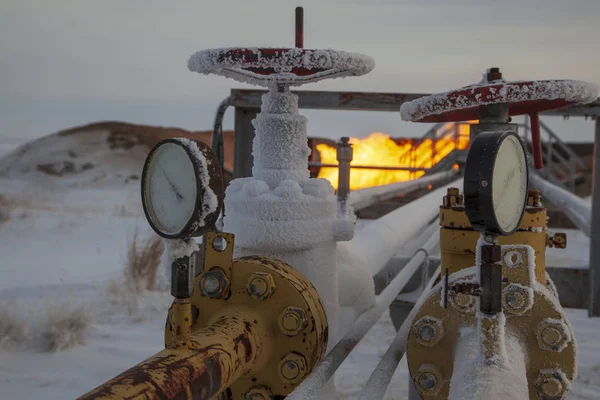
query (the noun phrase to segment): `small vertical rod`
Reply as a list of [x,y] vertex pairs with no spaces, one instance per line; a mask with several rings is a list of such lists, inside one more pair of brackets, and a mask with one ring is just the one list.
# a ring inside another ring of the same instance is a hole
[[480,275],[480,285],[481,289],[480,302],[480,310],[483,314],[492,315],[500,313],[502,310],[501,298],[502,294],[502,276],[501,251],[501,246],[497,244],[482,245],[480,250],[481,256]]
[[[171,265],[171,295],[176,298],[169,313],[170,322],[173,329],[173,336],[172,341],[167,347],[174,348],[181,346],[189,346],[192,322],[191,305],[191,298],[194,290],[195,268],[195,255],[193,253],[188,256],[179,257],[174,260]],[[181,242],[181,245],[190,245],[195,240],[192,238],[176,239]]]
[[347,214],[347,201],[350,191],[350,167],[353,156],[353,150],[348,137],[342,137],[337,145],[337,152],[336,156],[338,163],[338,183],[337,196],[340,214],[343,216]]
[[542,146],[540,133],[540,129],[539,114],[535,113],[530,114],[531,130],[532,149],[534,164],[534,169],[543,169]]
[[588,313],[589,317],[600,317],[600,117],[595,120],[595,145],[594,150],[593,173],[592,204],[592,213],[590,235],[590,301]]
[[304,16],[303,7],[298,6],[295,10],[295,48],[304,48]]

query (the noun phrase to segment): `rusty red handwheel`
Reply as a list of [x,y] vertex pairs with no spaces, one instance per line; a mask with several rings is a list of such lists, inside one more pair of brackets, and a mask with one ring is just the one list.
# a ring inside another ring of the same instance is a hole
[[500,104],[508,104],[509,116],[529,115],[531,119],[532,142],[535,168],[539,169],[543,166],[538,114],[544,111],[561,108],[576,104],[583,104],[591,102],[598,98],[598,86],[586,82],[571,80],[548,80],[507,82],[502,79],[501,75],[497,69],[492,69],[481,83],[442,93],[427,96],[402,104],[401,111],[402,120],[416,122],[445,122],[475,120],[479,119],[481,106]]
[[222,49],[212,49],[200,51],[192,55],[188,62],[188,68],[193,71],[205,74],[217,74],[240,81],[261,86],[269,86],[273,84],[280,84],[295,86],[330,78],[350,76],[359,76],[370,72],[374,67],[374,62],[372,58],[364,55],[333,50],[315,50],[299,48],[226,48]]
[[304,49],[304,16],[302,7],[295,7],[295,48],[233,48],[211,49],[200,51],[192,55],[188,62],[189,70],[204,74],[216,74],[244,82],[260,86],[282,85],[287,86],[296,86],[329,78],[364,75],[374,69],[374,61],[371,57],[359,54],[332,50],[318,50]]

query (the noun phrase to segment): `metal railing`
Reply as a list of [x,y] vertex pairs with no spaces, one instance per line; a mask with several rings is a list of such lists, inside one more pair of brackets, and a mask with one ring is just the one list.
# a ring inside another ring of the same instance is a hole
[[[421,138],[415,139],[413,144],[409,150],[398,156],[398,163],[403,166],[382,166],[360,165],[350,165],[351,169],[361,170],[406,171],[410,172],[410,180],[414,180],[422,175],[417,173],[422,172],[426,174],[448,170],[456,163],[458,158],[456,150],[466,149],[468,146],[469,136],[468,123],[439,123],[430,128]],[[308,166],[312,168],[339,168],[338,164],[323,163],[319,161],[309,161]]]
[[[539,173],[543,178],[569,191],[574,192],[578,179],[582,176],[581,171],[585,169],[585,164],[582,158],[578,155],[564,142],[560,138],[546,123],[540,120],[544,167]],[[525,123],[521,126],[524,128],[522,135],[526,143],[530,144],[531,131],[528,116],[525,116]],[[531,146],[526,146],[531,157]]]
[[[344,360],[375,324],[415,273],[416,273],[426,260],[427,256],[439,243],[439,235],[432,235],[414,255],[409,262],[391,282],[377,298],[376,305],[359,316],[344,336],[317,366],[313,370],[309,376],[286,398],[290,400],[305,400],[318,398],[319,392],[331,378]],[[405,339],[399,339],[394,345],[403,349],[405,345]],[[388,372],[393,373],[397,364],[389,363],[388,368],[394,369]],[[373,398],[383,398],[384,392]],[[399,335],[407,331],[401,329]]]

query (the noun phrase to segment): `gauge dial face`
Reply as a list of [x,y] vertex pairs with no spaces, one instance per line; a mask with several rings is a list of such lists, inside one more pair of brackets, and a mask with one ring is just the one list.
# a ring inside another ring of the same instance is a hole
[[509,232],[514,231],[519,225],[525,203],[527,196],[527,163],[525,154],[521,143],[517,137],[513,135],[509,135],[501,142],[497,151],[492,174],[492,200],[494,213],[498,224],[502,231]]
[[193,163],[185,149],[181,145],[171,142],[167,142],[157,148],[147,162],[146,175],[143,190],[145,205],[150,221],[157,230],[167,235],[175,235],[181,232],[195,215],[198,188],[196,175]]
[[473,229],[482,232],[498,235],[508,235],[513,233],[518,227],[526,206],[528,191],[528,167],[525,151],[521,141],[516,131],[480,131],[471,143],[465,166],[464,189],[465,211]]

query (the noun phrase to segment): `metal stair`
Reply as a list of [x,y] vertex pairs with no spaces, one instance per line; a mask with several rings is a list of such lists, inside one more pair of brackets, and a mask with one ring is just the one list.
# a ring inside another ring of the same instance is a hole
[[[577,155],[568,145],[561,140],[555,132],[551,130],[549,126],[542,121],[540,122],[544,167],[538,174],[545,179],[569,191],[574,192],[577,185],[585,180],[584,175],[585,165],[582,158]],[[529,122],[529,118],[525,116],[525,122],[522,126],[522,136],[526,146],[530,160],[532,159],[531,132]]]
[[[466,156],[469,140],[469,134],[468,123],[439,123],[433,126],[419,139],[417,143],[405,157],[411,157],[407,160],[411,168],[426,168],[426,175],[450,169],[456,164],[462,165],[466,160]],[[585,166],[582,158],[560,139],[556,133],[544,122],[540,120],[544,167],[539,173],[543,178],[567,190],[574,192],[577,185],[585,180],[584,174]],[[525,124],[518,124],[521,129],[521,135],[525,143],[529,158],[532,159],[531,132],[529,121],[529,117],[525,117]]]
[[410,158],[410,166],[416,168],[427,168],[425,175],[431,174],[450,169],[456,164],[462,164],[466,161],[466,156],[469,140],[469,123],[439,123],[430,128],[417,142],[408,155]]

